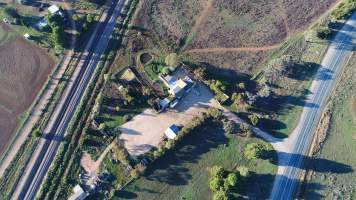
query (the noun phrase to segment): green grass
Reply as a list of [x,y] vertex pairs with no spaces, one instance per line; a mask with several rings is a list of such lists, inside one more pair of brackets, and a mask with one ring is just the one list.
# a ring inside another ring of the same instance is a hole
[[250,170],[252,174],[246,181],[240,182],[238,192],[234,196],[254,194],[259,198],[267,198],[269,194],[276,170],[276,166],[265,160],[247,160],[243,155],[243,150],[247,143],[259,141],[263,142],[259,139],[255,138],[241,138],[234,135],[224,135],[221,129],[210,125],[201,129],[186,136],[174,151],[170,151],[150,165],[145,175],[127,186],[126,190],[116,193],[116,199],[128,199],[132,198],[139,199],[168,199],[172,200],[185,198],[186,199],[206,200],[211,198],[211,193],[208,185],[209,181],[209,168],[215,165],[220,165],[229,170],[233,170],[237,166],[247,166]]
[[[287,95],[293,97],[300,97],[302,98],[309,89],[313,80],[314,75],[317,69],[319,64],[321,63],[328,46],[328,43],[319,40],[315,38],[308,38],[313,42],[306,42],[306,35],[310,33],[306,33],[302,35],[297,35],[291,38],[283,44],[280,48],[273,52],[270,56],[271,60],[281,57],[283,55],[292,55],[294,59],[299,60],[305,63],[311,63],[316,66],[312,68],[313,71],[309,71],[307,77],[301,77],[300,76],[301,80],[293,80],[287,79],[282,81],[277,84],[281,86],[286,90],[284,95]],[[274,127],[267,130],[276,137],[280,138],[284,138],[291,134],[294,129],[298,123],[301,114],[303,109],[303,105],[298,105],[298,103],[293,102],[293,100],[298,101],[297,99],[291,98],[291,100],[287,100],[286,104],[292,105],[287,109],[286,109],[281,112],[276,116],[275,120],[284,125],[274,129]]]
[[122,108],[120,108],[120,111],[116,113],[103,113],[98,117],[99,119],[99,121],[103,121],[105,123],[106,127],[113,129],[119,126],[120,126],[126,122],[124,118],[125,115],[129,115],[133,117],[134,116],[144,112],[142,111],[148,107],[146,104],[141,104],[143,105],[138,105],[126,106]]
[[[356,71],[354,67],[356,63],[356,58],[353,56],[353,60],[348,67],[337,88],[336,93],[333,98],[333,106],[331,111],[332,115],[328,137],[320,152],[316,156],[317,159],[324,159],[328,161],[324,167],[326,172],[315,172],[306,187],[305,195],[306,199],[314,199],[321,196],[327,199],[349,199],[356,199],[356,172],[356,120],[355,116],[356,111],[355,104],[356,99],[354,95],[356,91]],[[352,171],[343,169],[350,167]]]

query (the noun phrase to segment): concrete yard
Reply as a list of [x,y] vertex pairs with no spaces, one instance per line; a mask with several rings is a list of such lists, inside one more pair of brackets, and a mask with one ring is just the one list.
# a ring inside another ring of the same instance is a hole
[[132,120],[122,125],[121,129],[122,133],[120,139],[124,140],[126,148],[131,155],[139,155],[149,151],[153,147],[158,147],[164,136],[164,132],[171,124],[182,125],[186,125],[193,117],[197,116],[211,107],[218,107],[219,105],[217,101],[213,97],[213,95],[208,88],[201,84],[197,84],[188,95],[184,97],[174,109],[170,109],[158,114],[153,109],[147,109],[142,113],[133,118]]

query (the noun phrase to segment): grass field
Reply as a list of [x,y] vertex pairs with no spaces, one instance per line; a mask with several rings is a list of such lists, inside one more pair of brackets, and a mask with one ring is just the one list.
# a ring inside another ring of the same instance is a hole
[[239,183],[238,189],[234,193],[234,198],[244,194],[249,197],[258,199],[267,198],[269,194],[276,170],[276,166],[272,164],[267,160],[247,160],[243,155],[243,151],[246,144],[251,142],[262,141],[256,138],[242,138],[235,135],[225,135],[222,129],[213,125],[209,125],[185,137],[182,143],[177,146],[176,150],[170,152],[150,165],[144,176],[135,181],[131,184],[123,191],[116,194],[117,199],[168,199],[172,200],[185,199],[191,199],[202,200],[211,199],[211,193],[209,187],[209,168],[215,165],[220,165],[229,170],[233,170],[237,166],[247,166],[251,172],[251,176],[245,180]]
[[[356,62],[356,58],[354,55],[343,75],[335,93],[332,98],[332,117],[327,139],[320,152],[317,153],[316,157],[329,160],[334,162],[341,163],[346,166],[350,167],[351,171],[345,171],[332,165],[332,162],[323,168],[330,169],[331,172],[314,172],[311,179],[306,186],[305,197],[307,199],[356,199],[356,172],[356,95],[356,70],[355,66]],[[313,162],[310,167],[313,171]]]

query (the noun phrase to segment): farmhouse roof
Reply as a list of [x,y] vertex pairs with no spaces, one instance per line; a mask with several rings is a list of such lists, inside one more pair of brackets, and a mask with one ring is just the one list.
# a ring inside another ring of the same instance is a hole
[[174,124],[172,124],[165,132],[166,137],[170,139],[174,139],[177,135],[180,129],[179,128],[179,127]]
[[59,7],[57,5],[53,5],[49,7],[48,10],[51,14],[54,14],[58,12],[59,11]]

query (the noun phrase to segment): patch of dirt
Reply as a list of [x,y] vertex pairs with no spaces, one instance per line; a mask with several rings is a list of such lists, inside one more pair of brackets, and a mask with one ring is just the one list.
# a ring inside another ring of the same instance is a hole
[[[17,126],[17,117],[29,108],[41,88],[46,81],[54,65],[54,62],[50,56],[43,50],[31,43],[20,37],[16,37],[1,45],[0,47],[0,109],[7,111],[0,111],[0,119],[3,119],[0,123],[1,137],[0,154],[3,152],[13,133]],[[12,123],[6,123],[5,121],[8,121]]]
[[316,134],[314,139],[313,144],[311,148],[312,154],[314,154],[318,152],[321,148],[325,141],[327,137],[328,132],[332,115],[330,105],[329,103],[326,107],[325,112],[323,113],[317,128],[316,130]]

